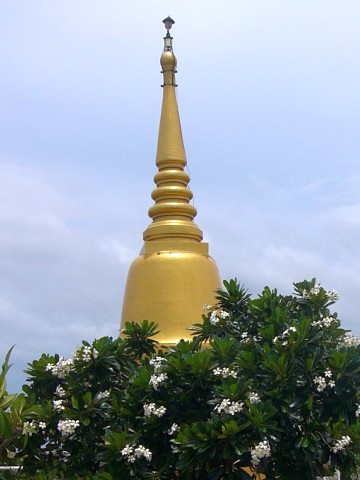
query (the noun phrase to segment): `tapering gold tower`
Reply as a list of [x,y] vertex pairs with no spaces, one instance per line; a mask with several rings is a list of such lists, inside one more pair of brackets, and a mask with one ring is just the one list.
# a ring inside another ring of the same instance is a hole
[[167,31],[164,41],[164,49],[160,60],[163,76],[163,99],[159,131],[156,164],[158,171],[154,177],[156,186],[151,195],[155,203],[148,212],[152,222],[143,233],[144,245],[140,254],[132,263],[128,275],[123,304],[121,328],[129,321],[139,322],[145,319],[158,323],[160,332],[156,339],[163,344],[174,344],[182,338],[191,339],[190,324],[200,321],[204,304],[214,304],[214,292],[220,285],[220,277],[216,264],[208,252],[208,244],[202,242],[203,234],[194,221],[197,211],[191,202],[193,195],[188,185],[190,180],[189,175],[183,170],[187,163],[183,141],[175,89],[176,58],[173,51],[172,40],[169,31],[174,22],[169,16],[163,22]]

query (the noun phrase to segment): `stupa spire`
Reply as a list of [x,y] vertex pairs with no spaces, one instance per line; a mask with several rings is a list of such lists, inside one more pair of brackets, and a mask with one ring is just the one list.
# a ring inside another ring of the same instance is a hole
[[185,171],[186,159],[175,89],[176,59],[174,54],[170,30],[175,21],[168,17],[163,21],[167,31],[164,41],[164,48],[160,59],[163,77],[163,95],[156,160],[157,172],[153,178],[156,186],[151,195],[155,203],[148,212],[152,222],[143,232],[144,245],[138,257],[133,261],[129,270],[124,296],[121,329],[127,321],[140,322],[144,319],[158,323],[160,332],[156,339],[163,344],[175,344],[180,338],[191,339],[189,327],[201,319],[204,304],[214,304],[215,289],[220,288],[220,278],[216,264],[209,255],[207,243],[202,242],[202,232],[194,221],[197,211],[191,202],[193,195],[188,185],[190,178]]
[[152,193],[152,197],[155,203],[148,212],[153,221],[145,231],[143,237],[145,241],[164,239],[180,238],[193,241],[200,242],[203,237],[202,232],[193,220],[197,213],[196,209],[190,202],[193,197],[192,192],[188,186],[190,180],[189,175],[183,170],[187,163],[183,140],[175,89],[177,85],[175,79],[177,61],[173,51],[172,38],[169,31],[175,22],[171,17],[167,17],[163,22],[167,31],[164,41],[164,49],[160,59],[163,77],[163,99],[159,130],[156,163],[159,172],[153,177],[157,187]]

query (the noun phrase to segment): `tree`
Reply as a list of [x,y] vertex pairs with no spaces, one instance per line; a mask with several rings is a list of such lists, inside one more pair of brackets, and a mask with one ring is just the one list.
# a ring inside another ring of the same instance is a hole
[[23,387],[26,397],[22,445],[17,447],[25,478],[113,480],[138,479],[229,480],[254,478],[261,472],[269,479],[294,480],[329,475],[337,468],[348,478],[357,470],[360,441],[359,403],[360,369],[360,349],[358,339],[341,328],[339,318],[328,309],[337,299],[337,292],[325,290],[313,280],[295,284],[295,295],[284,296],[267,287],[254,300],[236,280],[224,283],[224,289],[217,292],[217,305],[206,309],[202,322],[192,326],[194,340],[180,342],[172,348],[162,350],[154,340],[156,324],[148,322],[126,324],[125,338],[113,340],[107,337],[89,343],[84,342],[69,360],[45,355],[28,366],[29,384]]

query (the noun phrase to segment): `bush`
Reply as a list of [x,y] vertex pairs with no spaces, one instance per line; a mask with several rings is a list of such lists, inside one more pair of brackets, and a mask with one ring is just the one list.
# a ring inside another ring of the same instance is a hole
[[23,416],[23,431],[13,452],[21,460],[24,478],[113,480],[144,479],[225,480],[254,478],[263,472],[267,479],[295,480],[333,474],[337,467],[347,479],[356,472],[360,441],[359,403],[360,369],[360,348],[356,338],[341,328],[336,313],[331,314],[329,308],[337,299],[337,293],[326,291],[313,280],[295,284],[295,295],[285,296],[267,288],[254,300],[236,280],[224,283],[225,289],[217,291],[217,307],[207,307],[202,323],[193,325],[193,341],[181,341],[171,349],[161,349],[152,338],[156,333],[156,325],[145,321],[140,325],[128,322],[122,339],[102,338],[91,343],[83,342],[70,360],[45,355],[28,366],[29,384],[24,386],[26,405]]

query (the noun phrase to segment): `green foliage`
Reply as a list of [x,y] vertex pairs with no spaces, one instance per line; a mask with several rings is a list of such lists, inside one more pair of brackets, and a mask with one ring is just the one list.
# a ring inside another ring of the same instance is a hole
[[[295,295],[284,296],[266,286],[259,297],[253,299],[236,279],[224,283],[224,290],[217,291],[217,306],[209,308],[202,322],[193,325],[193,341],[182,341],[162,352],[153,337],[157,332],[156,324],[145,321],[141,324],[127,323],[121,339],[102,338],[91,343],[83,342],[69,361],[47,354],[30,364],[27,372],[29,379],[22,395],[9,396],[3,392],[1,399],[3,434],[15,441],[24,478],[49,479],[118,480],[137,479],[230,480],[255,478],[261,472],[269,479],[296,480],[304,479],[315,480],[317,476],[331,475],[337,467],[346,479],[357,470],[360,451],[359,393],[360,381],[360,348],[357,340],[342,329],[336,314],[329,311],[338,294],[323,289],[314,279],[295,284]],[[8,369],[8,356],[3,367],[4,377]]]

